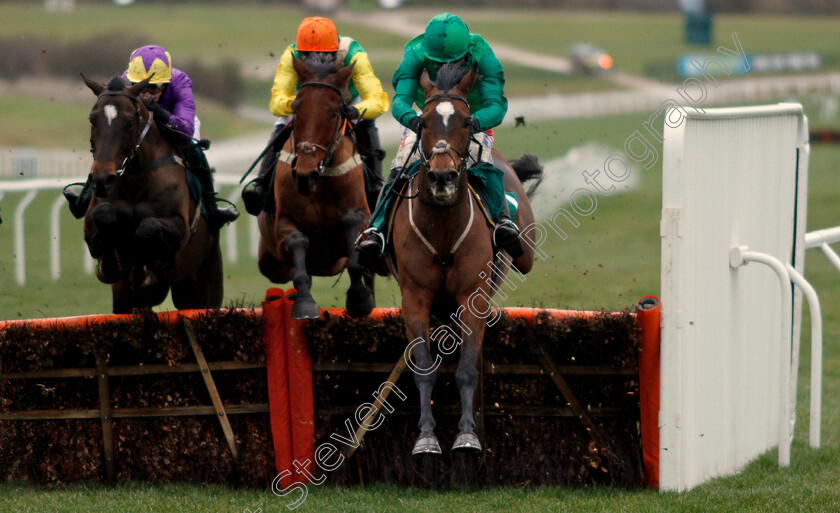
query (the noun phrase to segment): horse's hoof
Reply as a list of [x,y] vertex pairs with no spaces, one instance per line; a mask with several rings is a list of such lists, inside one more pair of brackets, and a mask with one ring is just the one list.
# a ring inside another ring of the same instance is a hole
[[453,451],[473,451],[478,452],[482,450],[482,448],[478,438],[474,433],[461,433],[457,436],[452,448]]
[[141,288],[148,288],[156,285],[159,283],[159,279],[155,273],[146,266],[144,266],[145,278],[141,285]]
[[441,455],[442,453],[438,440],[433,436],[429,436],[425,437],[422,437],[417,440],[411,454],[415,456],[422,455]]
[[352,287],[347,291],[346,306],[346,312],[350,317],[359,318],[367,317],[372,311],[375,305],[374,295],[368,287],[363,285],[358,291]]
[[292,308],[291,318],[297,320],[317,319],[320,318],[320,310],[313,298],[299,298],[294,301]]
[[114,283],[119,280],[119,268],[115,260],[111,260],[106,258],[99,258],[97,262],[97,276],[101,282],[108,284]]

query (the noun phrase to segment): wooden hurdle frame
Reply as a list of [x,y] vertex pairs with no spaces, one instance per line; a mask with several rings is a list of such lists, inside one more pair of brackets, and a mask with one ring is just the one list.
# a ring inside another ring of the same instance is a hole
[[[192,325],[195,319],[207,311],[200,310],[157,313],[159,322],[172,325],[181,324],[196,362],[173,365],[108,366],[103,359],[97,358],[96,367],[6,372],[0,363],[0,380],[97,377],[99,408],[82,410],[47,410],[0,412],[0,421],[100,419],[107,481],[113,482],[115,478],[112,419],[146,417],[216,416],[235,464],[239,463],[240,455],[228,416],[240,414],[269,414],[277,470],[293,469],[292,461],[314,461],[314,413],[334,415],[354,413],[355,407],[337,405],[315,411],[312,393],[312,374],[321,372],[390,373],[389,380],[394,383],[405,370],[403,358],[397,364],[310,362],[304,338],[304,322],[290,319],[291,303],[285,297],[294,290],[269,289],[262,309],[242,310],[264,318],[265,326],[266,362],[206,361]],[[658,372],[659,310],[639,311],[636,318],[641,330],[642,347],[639,370],[631,368],[580,366],[560,366],[553,363],[541,343],[532,336],[529,341],[540,361],[540,365],[480,363],[480,383],[475,404],[477,429],[483,434],[484,416],[502,414],[485,407],[483,400],[484,374],[498,374],[548,376],[558,388],[567,404],[566,408],[505,408],[504,414],[577,418],[603,455],[609,455],[611,449],[592,418],[610,412],[584,409],[564,379],[564,375],[610,375],[637,376],[650,390],[642,393],[642,430],[644,458],[648,485],[656,486],[657,461],[648,457],[648,453],[658,455],[658,431],[655,420],[658,403]],[[111,408],[109,377],[155,375],[163,376],[184,373],[200,373],[211,400],[212,405],[126,408]],[[214,383],[213,371],[262,371],[267,373],[268,403],[225,405]],[[136,318],[131,315],[94,315],[69,318],[16,321],[0,321],[0,330],[23,323],[39,330],[59,325],[66,327],[84,327],[111,322],[125,322]],[[597,312],[509,308],[504,312],[513,319],[526,319],[533,327],[536,312],[546,312],[554,318],[573,316],[593,317]],[[371,315],[375,320],[399,314],[396,308],[377,308]],[[294,474],[280,481],[283,486],[304,480],[303,474]],[[345,315],[343,309],[322,309],[323,313],[335,316]],[[456,365],[440,365],[439,373],[454,373]],[[366,421],[379,414],[378,409],[368,414]],[[359,439],[364,435],[365,428],[359,425]]]

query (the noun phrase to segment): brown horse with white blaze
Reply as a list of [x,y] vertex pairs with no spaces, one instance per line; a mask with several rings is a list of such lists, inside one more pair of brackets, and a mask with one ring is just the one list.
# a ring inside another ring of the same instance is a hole
[[171,288],[173,304],[179,309],[220,307],[223,299],[223,275],[218,233],[211,233],[201,213],[201,204],[189,194],[185,168],[172,145],[165,139],[139,95],[148,84],[148,79],[133,85],[116,76],[106,85],[83,76],[85,83],[98,97],[90,113],[92,165],[90,179],[95,192],[84,218],[84,234],[90,253],[98,262],[96,273],[99,280],[112,286],[113,313],[129,313],[135,308],[147,308],[162,303]]
[[370,215],[366,199],[362,162],[350,138],[344,136],[349,123],[344,116],[344,92],[352,74],[353,64],[337,70],[331,61],[316,59],[307,63],[295,57],[294,68],[299,77],[300,88],[292,106],[294,112],[293,131],[278,160],[274,176],[274,204],[258,216],[261,235],[258,260],[261,273],[275,283],[293,282],[298,294],[293,302],[292,317],[296,319],[319,318],[320,311],[310,291],[311,276],[333,276],[347,268],[351,282],[346,301],[346,310],[350,316],[366,317],[374,307],[373,277],[364,275],[354,243]]
[[[444,317],[455,316],[461,328],[460,357],[455,376],[461,402],[459,432],[452,450],[481,450],[473,416],[473,399],[478,380],[478,363],[486,324],[495,304],[491,298],[498,289],[490,275],[506,272],[512,262],[506,253],[493,254],[491,229],[483,220],[476,200],[469,191],[467,169],[471,136],[469,129],[470,108],[465,97],[477,81],[475,69],[465,70],[449,63],[440,69],[434,84],[425,71],[419,82],[426,95],[419,146],[421,166],[408,188],[410,195],[398,208],[394,218],[393,241],[394,260],[402,296],[402,309],[409,346],[406,351],[420,395],[420,433],[412,454],[440,454],[441,450],[434,432],[435,422],[432,414],[431,395],[436,378],[435,371],[440,360],[433,361],[430,345],[429,324],[432,311]],[[516,193],[519,201],[515,221],[523,230],[522,238],[533,237],[533,214],[521,180],[541,177],[542,171],[534,162],[511,165],[493,148],[494,165],[503,171],[505,189]],[[527,273],[534,264],[534,250],[524,243],[525,253],[512,261],[518,272]]]

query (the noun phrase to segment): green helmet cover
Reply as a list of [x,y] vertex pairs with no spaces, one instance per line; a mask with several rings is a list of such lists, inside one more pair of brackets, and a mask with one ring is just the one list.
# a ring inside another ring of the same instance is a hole
[[437,62],[452,62],[461,58],[469,51],[470,35],[468,27],[459,17],[449,13],[442,13],[431,19],[426,28],[424,36],[424,45],[426,57]]

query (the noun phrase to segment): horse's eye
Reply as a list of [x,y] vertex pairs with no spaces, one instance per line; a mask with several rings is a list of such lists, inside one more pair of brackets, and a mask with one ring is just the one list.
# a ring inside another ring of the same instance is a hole
[[94,121],[94,118],[92,114],[89,117],[89,121],[92,125]]
[[134,119],[129,119],[127,123],[129,128],[133,127],[134,123]]

